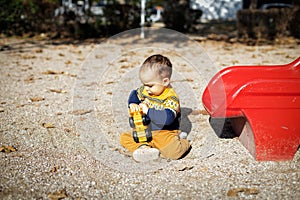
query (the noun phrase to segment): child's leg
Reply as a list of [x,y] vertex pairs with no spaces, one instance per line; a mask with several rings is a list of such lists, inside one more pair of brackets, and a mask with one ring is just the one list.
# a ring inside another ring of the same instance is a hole
[[167,158],[174,159],[178,159],[181,157],[189,150],[190,146],[189,142],[185,139],[180,139],[178,135],[181,132],[177,130],[169,131],[171,130],[161,130],[159,131],[154,131],[152,132],[153,140],[150,142],[151,146],[152,146],[160,150],[161,155]]
[[146,142],[142,143],[136,143],[134,140],[131,132],[125,132],[127,133],[122,133],[120,136],[120,141],[121,145],[128,149],[129,151],[133,152],[133,159],[138,162],[145,162],[159,158],[159,150],[155,148],[151,148],[151,144]]
[[136,143],[134,140],[131,132],[126,132],[121,134],[120,137],[120,142],[122,146],[123,146],[130,151],[133,152],[141,146],[145,144],[158,149],[160,150],[161,155],[167,158],[174,159],[178,159],[183,155],[189,150],[190,146],[189,142],[185,139],[180,139],[178,135],[180,131],[176,130],[171,131],[169,130],[161,130],[157,131],[152,131],[152,141],[143,143]]
[[120,135],[120,144],[130,151],[131,152],[132,152],[137,149],[142,145],[147,144],[148,146],[148,143],[136,143],[133,138],[133,136],[131,132],[125,132]]

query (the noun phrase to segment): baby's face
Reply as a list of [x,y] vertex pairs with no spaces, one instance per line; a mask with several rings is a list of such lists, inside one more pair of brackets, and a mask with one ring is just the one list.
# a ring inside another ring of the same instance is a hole
[[161,94],[162,94],[166,87],[166,85],[163,79],[154,71],[150,69],[145,69],[140,72],[140,79],[142,82],[146,90],[150,96],[158,96]]

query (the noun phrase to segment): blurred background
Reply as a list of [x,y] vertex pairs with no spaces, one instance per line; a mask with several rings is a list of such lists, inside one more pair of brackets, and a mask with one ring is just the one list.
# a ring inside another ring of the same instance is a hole
[[[164,27],[198,36],[222,40],[237,40],[241,41],[256,40],[273,40],[277,38],[286,37],[300,38],[300,0],[172,0],[168,1],[158,0],[147,0],[145,10],[145,26],[149,26]],[[0,0],[0,32],[1,36],[19,36],[32,37],[37,35],[52,39],[71,38],[81,39],[92,38],[107,37],[129,29],[141,27],[141,0],[29,0]]]

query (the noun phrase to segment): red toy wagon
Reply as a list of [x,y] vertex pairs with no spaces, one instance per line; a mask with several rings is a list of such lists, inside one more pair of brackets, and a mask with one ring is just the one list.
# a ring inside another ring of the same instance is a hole
[[291,63],[284,65],[260,66],[233,66],[222,70],[211,79],[203,94],[202,99],[205,108],[212,118],[230,118],[233,129],[239,138],[241,142],[257,160],[289,160],[293,159],[295,153],[296,153],[300,143],[300,57]]

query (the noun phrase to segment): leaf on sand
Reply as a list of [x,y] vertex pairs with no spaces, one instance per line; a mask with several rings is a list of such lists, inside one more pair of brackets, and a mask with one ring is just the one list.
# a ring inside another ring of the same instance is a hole
[[68,60],[64,63],[68,65],[72,63],[70,60]]
[[66,127],[63,128],[64,131],[69,133],[73,131],[71,130],[73,129]]
[[205,110],[193,110],[191,114],[194,115],[200,115],[198,114],[205,115],[209,115],[209,113]]
[[36,102],[45,100],[45,98],[43,97],[33,97],[29,99],[32,101],[30,102]]
[[186,171],[190,170],[194,168],[194,166],[183,166],[185,165],[181,166],[178,168],[178,171]]
[[44,72],[42,72],[42,74],[47,75],[63,75],[73,77],[77,77],[77,75],[75,74],[70,74],[69,72],[59,71],[48,70]]
[[112,81],[109,81],[104,84],[114,84],[116,82]]
[[55,126],[51,123],[42,123],[42,125],[43,127],[48,129],[49,128],[55,128]]
[[63,199],[68,197],[68,196],[65,189],[63,189],[52,193],[48,193],[48,198],[52,200],[58,200]]
[[49,75],[53,75],[64,74],[64,72],[62,71],[56,71],[48,70],[44,72],[42,72],[42,74]]
[[24,82],[29,83],[35,82],[34,81],[34,76],[32,75],[31,74],[28,78],[24,79]]
[[175,80],[170,81],[172,82],[193,82],[194,80],[190,78],[185,78],[187,79]]
[[1,146],[0,148],[0,152],[9,153],[18,151],[17,150],[15,147],[11,146]]
[[73,77],[77,77],[77,75],[76,74],[72,74],[68,72],[63,72],[63,75]]
[[85,110],[81,109],[79,110],[75,110],[71,112],[71,114],[76,115],[84,115],[92,112],[92,110]]
[[43,49],[37,49],[36,48],[35,53],[43,53]]
[[50,92],[59,93],[68,93],[64,90],[58,89],[49,89]]
[[250,195],[255,195],[259,193],[259,190],[255,188],[234,188],[236,189],[231,189],[227,192],[227,196],[232,197],[237,197],[238,195],[238,193],[244,192],[245,194]]
[[58,171],[60,167],[59,166],[55,166],[49,171],[54,173],[58,172]]
[[37,56],[33,55],[25,54],[27,55],[23,55],[22,58],[25,59],[35,59],[36,57]]

